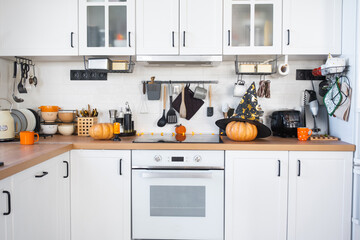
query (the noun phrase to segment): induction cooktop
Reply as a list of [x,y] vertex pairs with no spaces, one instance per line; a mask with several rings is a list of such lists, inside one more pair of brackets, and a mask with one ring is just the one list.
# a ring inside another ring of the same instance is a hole
[[[144,135],[139,136],[132,142],[137,143],[222,143],[222,141],[219,135],[205,134],[193,134],[195,135],[189,134],[177,138],[171,134],[164,134],[163,136],[157,135],[144,134]],[[183,141],[178,141],[181,140]]]

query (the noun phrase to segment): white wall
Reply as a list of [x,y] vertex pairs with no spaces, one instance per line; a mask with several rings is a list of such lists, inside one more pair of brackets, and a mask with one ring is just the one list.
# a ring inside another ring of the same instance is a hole
[[[9,84],[10,80],[9,79],[10,75],[9,74],[9,62],[3,59],[0,59],[0,98],[7,98],[11,96],[9,89]],[[3,100],[0,104],[1,108],[3,105]],[[7,108],[7,103],[6,106]]]
[[[232,89],[236,79],[233,61],[226,61],[215,67],[147,67],[140,64],[135,65],[135,71],[131,74],[108,74],[108,81],[83,82],[77,81],[70,81],[70,69],[83,69],[83,62],[36,62],[39,85],[28,94],[19,95],[26,100],[17,106],[21,108],[35,108],[42,105],[57,105],[65,109],[80,109],[88,104],[100,110],[100,122],[109,122],[108,109],[119,109],[128,100],[134,113],[135,123],[135,128],[139,131],[147,133],[154,132],[174,132],[174,125],[168,125],[160,129],[156,124],[162,113],[162,101],[146,101],[149,110],[149,114],[139,114],[141,99],[141,80],[149,80],[151,76],[156,76],[156,80],[218,80],[219,84],[213,86],[213,95],[214,117],[206,117],[207,98],[204,105],[190,121],[181,118],[179,122],[186,126],[189,132],[193,131],[197,133],[217,133],[218,129],[214,123],[218,119],[222,118],[221,106],[223,102],[234,103],[235,107],[241,98],[232,98]],[[290,61],[292,72],[287,77],[267,77],[271,82],[271,99],[260,99],[259,102],[267,115],[276,109],[300,109],[302,94],[303,89],[311,89],[311,83],[307,81],[295,81],[295,69],[300,68],[311,69],[321,65],[323,61]],[[245,81],[249,86],[253,80],[258,84],[259,76],[244,76]]]
[[330,117],[329,121],[330,127],[330,134],[341,138],[341,140],[351,143],[355,143],[355,139],[356,133],[355,129],[356,105],[355,101],[356,99],[355,94],[357,94],[356,87],[356,71],[358,71],[356,64],[356,44],[357,40],[356,36],[357,24],[356,22],[357,18],[357,0],[343,0],[343,4],[342,43],[342,56],[348,60],[347,64],[350,66],[347,75],[351,82],[352,92],[352,103],[351,110],[348,122],[343,121],[333,117]]

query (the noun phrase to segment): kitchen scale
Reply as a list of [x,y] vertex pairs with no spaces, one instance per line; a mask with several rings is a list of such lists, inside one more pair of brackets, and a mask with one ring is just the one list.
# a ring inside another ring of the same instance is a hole
[[210,134],[194,134],[196,135],[189,134],[184,136],[185,139],[183,141],[179,141],[171,134],[164,134],[163,136],[146,134],[147,135],[142,135],[137,137],[133,142],[134,143],[222,143],[222,141],[219,135],[215,134],[214,135]]

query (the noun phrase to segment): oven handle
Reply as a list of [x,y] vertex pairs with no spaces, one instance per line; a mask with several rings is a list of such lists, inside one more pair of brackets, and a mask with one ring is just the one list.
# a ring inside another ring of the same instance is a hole
[[146,172],[141,175],[144,178],[212,178],[212,173],[210,172]]

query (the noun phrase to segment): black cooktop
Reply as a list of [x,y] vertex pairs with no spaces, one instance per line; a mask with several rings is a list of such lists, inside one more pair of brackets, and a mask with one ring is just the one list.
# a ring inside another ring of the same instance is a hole
[[222,141],[219,135],[205,134],[193,134],[195,135],[189,134],[184,135],[186,136],[180,136],[176,137],[171,134],[157,135],[146,134],[144,135],[139,136],[132,142],[137,143],[222,143]]

